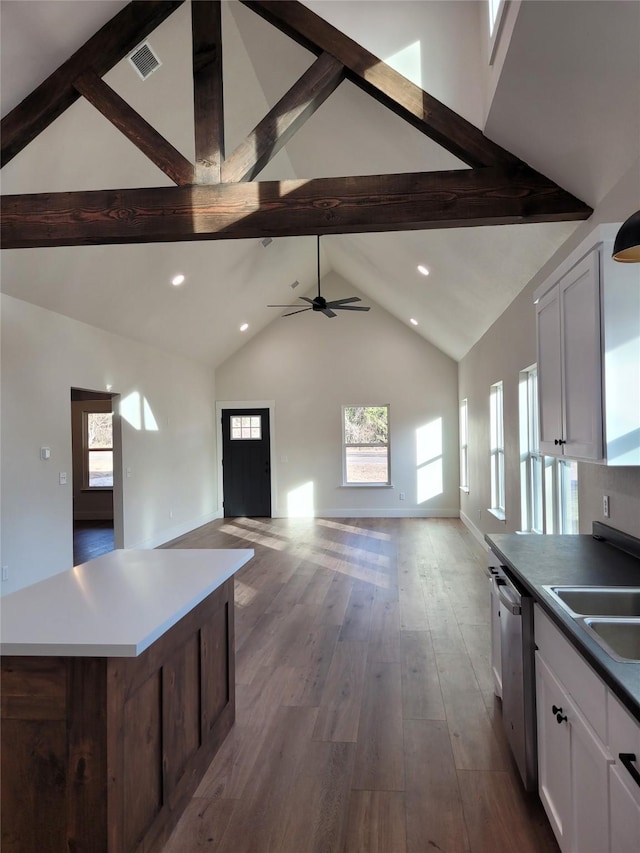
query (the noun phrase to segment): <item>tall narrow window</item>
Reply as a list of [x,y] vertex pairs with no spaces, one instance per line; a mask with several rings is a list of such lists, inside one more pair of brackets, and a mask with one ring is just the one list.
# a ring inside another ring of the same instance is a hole
[[113,488],[113,416],[111,412],[84,412],[85,440],[85,489]]
[[531,533],[557,533],[570,534],[579,532],[578,517],[577,467],[576,461],[540,455],[539,447],[537,367],[535,365],[520,373],[520,454],[522,530]]
[[491,475],[491,504],[490,511],[497,517],[504,520],[505,516],[505,477],[504,452],[503,403],[503,384],[501,380],[490,387],[490,453]]
[[537,366],[534,365],[520,373],[519,415],[520,419],[520,457],[522,530],[530,532],[542,533],[544,528],[543,511],[543,471],[544,461],[539,453],[537,387]]
[[378,406],[343,406],[343,485],[390,485],[389,444],[389,405]]
[[468,452],[468,401],[466,397],[460,404],[460,422],[459,426],[460,442],[460,488],[468,494],[469,490]]

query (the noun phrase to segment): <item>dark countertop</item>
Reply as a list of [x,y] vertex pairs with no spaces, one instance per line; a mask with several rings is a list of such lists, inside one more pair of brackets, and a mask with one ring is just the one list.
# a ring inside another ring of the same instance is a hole
[[551,584],[566,585],[640,586],[640,559],[622,551],[605,541],[599,540],[590,535],[548,535],[486,534],[486,542],[519,582],[535,599],[546,613],[636,719],[640,722],[640,662],[619,662],[609,656],[542,586]]

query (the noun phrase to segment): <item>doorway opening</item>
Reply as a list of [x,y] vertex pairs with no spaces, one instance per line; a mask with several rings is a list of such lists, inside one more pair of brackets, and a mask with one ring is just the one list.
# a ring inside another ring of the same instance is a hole
[[83,389],[71,388],[72,473],[73,499],[73,562],[75,566],[122,546],[122,495],[120,423],[115,404],[120,395]]

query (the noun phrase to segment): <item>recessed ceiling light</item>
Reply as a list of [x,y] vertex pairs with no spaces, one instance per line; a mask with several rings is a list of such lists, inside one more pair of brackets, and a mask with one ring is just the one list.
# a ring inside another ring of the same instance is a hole
[[177,275],[173,277],[171,281],[172,285],[177,286],[179,286],[184,283],[186,277],[182,274],[177,274]]
[[425,276],[429,275],[429,271],[427,267],[421,264],[422,265],[418,265],[417,269],[421,274]]
[[240,331],[243,332],[247,330],[249,326],[248,323],[243,323],[240,327]]
[[412,318],[410,318],[410,323],[416,326],[418,325],[418,321],[416,319]]

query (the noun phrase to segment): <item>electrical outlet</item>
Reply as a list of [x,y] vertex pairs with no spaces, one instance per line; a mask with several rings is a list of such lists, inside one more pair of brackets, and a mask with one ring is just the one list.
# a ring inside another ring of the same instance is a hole
[[604,494],[603,499],[603,515],[606,519],[610,517],[610,511],[609,496]]
[[402,491],[400,492],[399,493],[399,500],[404,501],[406,497],[405,493],[406,492]]
[[67,476],[66,472],[60,472],[59,475],[59,484],[62,485],[66,485],[67,483]]
[[9,577],[9,567],[5,565],[6,566],[2,566],[2,581],[8,581]]

